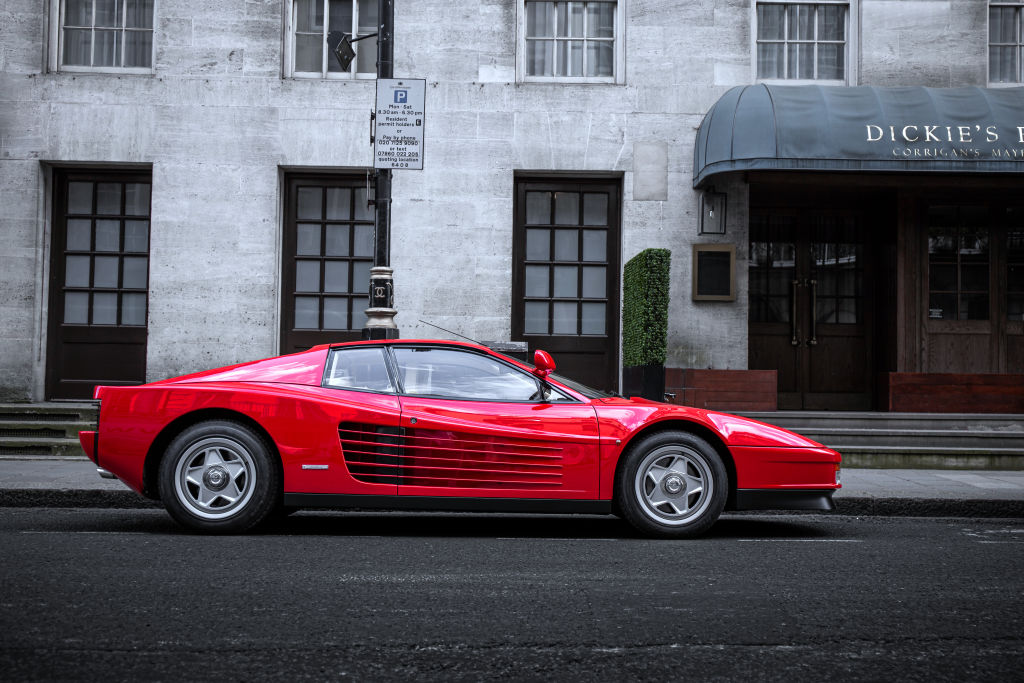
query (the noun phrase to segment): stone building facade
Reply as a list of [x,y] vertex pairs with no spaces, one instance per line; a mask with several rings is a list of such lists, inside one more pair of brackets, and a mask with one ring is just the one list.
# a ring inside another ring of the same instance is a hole
[[[634,0],[544,3],[527,0],[396,0],[394,74],[426,80],[425,168],[394,171],[391,252],[399,327],[404,338],[446,336],[422,320],[479,340],[515,339],[539,324],[567,350],[604,338],[573,364],[601,363],[618,378],[621,265],[646,247],[672,250],[668,366],[676,369],[751,370],[748,282],[752,194],[773,190],[738,169],[695,189],[695,138],[709,110],[734,87],[761,83],[839,86],[1004,87],[993,80],[992,49],[1004,47],[1020,59],[1020,3],[971,0],[861,0],[775,3],[750,0]],[[0,255],[0,401],[80,397],[90,383],[155,379],[288,351],[290,329],[316,327],[338,338],[359,325],[365,198],[372,179],[369,113],[376,89],[366,40],[350,74],[335,71],[321,42],[330,27],[362,34],[374,27],[372,3],[361,0],[48,0],[8,0],[0,27],[0,223],[5,246]],[[692,251],[695,243],[735,246],[733,300],[694,300]],[[711,186],[726,202],[724,232],[701,232],[702,201]],[[990,34],[996,8],[1018,27],[1006,46]],[[326,242],[343,225],[346,244],[332,256]],[[572,201],[573,218],[559,219],[558,197]],[[605,246],[597,256],[585,254],[591,236]],[[1021,79],[1000,60],[999,80]],[[563,234],[577,246],[555,258]],[[1003,175],[1005,188],[1020,187],[1020,175]],[[911,367],[876,362],[873,373]],[[92,327],[102,328],[99,338],[78,338]]]

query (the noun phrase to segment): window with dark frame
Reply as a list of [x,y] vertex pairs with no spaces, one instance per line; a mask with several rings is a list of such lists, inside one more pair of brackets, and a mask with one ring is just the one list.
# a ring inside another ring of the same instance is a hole
[[68,182],[63,219],[67,228],[64,249],[62,293],[63,310],[62,321],[64,325],[146,327],[147,319],[150,213],[150,182],[126,182],[98,178],[94,181],[77,179]]
[[288,178],[282,277],[282,346],[285,352],[318,344],[357,338],[366,321],[370,271],[373,263],[374,243],[374,211],[371,203],[373,193],[364,176],[312,177],[295,176]]
[[857,235],[858,227],[850,217],[819,217],[815,233],[820,236],[812,244],[810,277],[815,281],[814,294],[815,318],[818,323],[855,324],[863,322],[863,312],[862,307],[864,283],[864,247],[862,239]]
[[525,213],[524,333],[530,335],[606,335],[608,310],[608,193],[590,192],[527,191]]
[[933,205],[928,207],[927,217],[928,229],[928,283],[929,293],[928,318],[935,320],[990,320],[990,237],[988,208],[981,206],[947,205]]
[[795,220],[788,216],[768,216],[760,215],[751,217],[751,236],[749,256],[749,321],[757,323],[790,323],[792,303],[792,282],[796,276],[796,246],[793,236]]

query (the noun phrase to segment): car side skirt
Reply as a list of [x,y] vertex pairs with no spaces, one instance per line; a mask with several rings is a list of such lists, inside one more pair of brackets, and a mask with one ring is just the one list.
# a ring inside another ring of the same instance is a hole
[[612,514],[612,504],[611,500],[579,500],[441,497],[425,496],[385,496],[338,494],[284,493],[283,503],[286,507],[311,508],[410,510],[486,512],[505,512],[559,514]]
[[833,498],[834,490],[830,489],[815,490],[737,489],[735,497],[735,510],[804,510],[831,511],[835,509]]

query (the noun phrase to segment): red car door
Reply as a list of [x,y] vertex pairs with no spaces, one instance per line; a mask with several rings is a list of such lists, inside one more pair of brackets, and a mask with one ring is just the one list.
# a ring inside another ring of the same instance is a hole
[[398,495],[564,499],[596,499],[598,495],[598,430],[595,410],[590,404],[556,391],[545,392],[537,378],[490,355],[465,349],[394,345],[392,349],[401,386],[402,467],[398,485]]
[[398,450],[401,406],[389,372],[385,349],[374,345],[332,349],[328,358],[322,386],[305,390],[316,396],[315,411],[309,410],[295,425],[296,438],[304,439],[311,446],[301,451],[303,457],[284,457],[288,492],[378,495],[397,495],[399,464]]

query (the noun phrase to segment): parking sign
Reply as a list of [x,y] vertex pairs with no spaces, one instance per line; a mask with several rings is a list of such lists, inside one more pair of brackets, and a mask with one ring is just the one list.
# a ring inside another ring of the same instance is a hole
[[390,169],[423,169],[423,146],[425,86],[425,79],[378,79],[376,94],[374,152],[374,167]]

